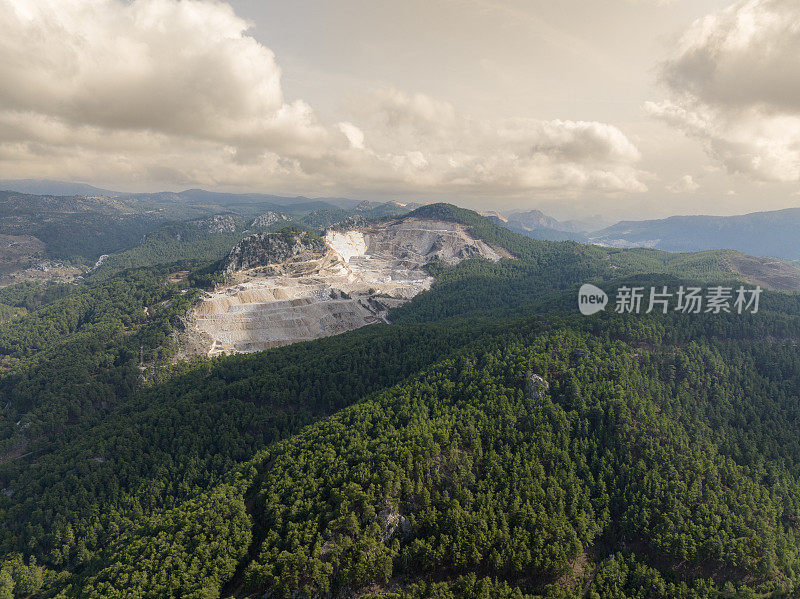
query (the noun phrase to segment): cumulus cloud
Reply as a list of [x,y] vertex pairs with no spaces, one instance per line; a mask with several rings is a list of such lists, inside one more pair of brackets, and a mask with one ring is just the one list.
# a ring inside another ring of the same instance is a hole
[[128,4],[114,0],[3,0],[0,4],[2,35],[0,69],[0,104],[7,112],[32,113],[48,116],[68,126],[93,126],[104,129],[148,130],[166,134],[194,137],[244,145],[274,143],[307,143],[322,135],[308,106],[301,102],[285,103],[281,92],[280,73],[272,52],[244,33],[249,26],[224,3],[196,1],[137,0]]
[[645,191],[644,174],[637,169],[638,150],[616,126],[594,122],[518,119],[476,120],[460,113],[451,105],[422,94],[410,95],[390,88],[353,98],[348,119],[331,125],[319,122],[312,108],[301,100],[286,101],[281,88],[281,72],[271,51],[248,34],[249,25],[224,2],[205,0],[0,0],[0,170],[5,177],[61,177],[123,182],[306,190],[391,189],[419,192],[446,191],[517,194],[543,189],[556,194],[588,190],[611,193]]
[[357,149],[364,149],[364,133],[355,125],[349,122],[342,122],[338,124],[339,130],[343,133],[350,143],[351,147]]
[[688,174],[683,176],[676,181],[666,186],[666,189],[672,193],[680,194],[681,193],[690,193],[698,190],[700,186],[691,175]]
[[732,172],[743,173],[762,180],[793,181],[800,179],[800,43],[800,4],[795,0],[744,0],[695,22],[684,34],[673,56],[663,65],[662,77],[674,96],[670,100],[646,103],[645,109],[651,114],[704,141],[709,152]]
[[639,4],[661,6],[666,6],[674,3],[678,0],[624,0],[630,4]]
[[638,150],[618,128],[603,123],[574,121],[543,121],[531,119],[476,120],[457,112],[452,105],[421,94],[409,95],[394,89],[383,89],[351,101],[351,110],[361,124],[368,144],[362,153],[353,157],[353,165],[364,173],[370,173],[378,180],[390,180],[396,185],[406,184],[462,190],[473,188],[512,192],[527,189],[571,190],[590,189],[612,192],[647,190],[635,165],[640,157]]

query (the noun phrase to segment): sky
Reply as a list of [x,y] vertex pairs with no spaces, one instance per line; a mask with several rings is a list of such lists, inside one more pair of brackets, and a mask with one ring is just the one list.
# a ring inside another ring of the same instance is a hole
[[408,201],[451,201],[472,208],[504,211],[540,209],[558,218],[634,219],[681,214],[731,214],[800,206],[800,3],[795,0],[415,0],[229,0],[0,0],[0,179],[44,178],[77,181],[123,191],[178,190],[193,187],[230,191]]

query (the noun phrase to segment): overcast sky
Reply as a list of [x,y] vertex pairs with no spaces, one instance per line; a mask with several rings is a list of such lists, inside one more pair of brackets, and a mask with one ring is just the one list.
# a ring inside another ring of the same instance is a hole
[[452,200],[469,207],[504,210],[540,208],[560,218],[603,214],[608,220],[697,213],[731,214],[800,205],[800,3],[796,0],[503,0],[230,0],[0,0],[0,178],[47,178],[79,181],[122,190],[205,188],[238,191],[421,201]]

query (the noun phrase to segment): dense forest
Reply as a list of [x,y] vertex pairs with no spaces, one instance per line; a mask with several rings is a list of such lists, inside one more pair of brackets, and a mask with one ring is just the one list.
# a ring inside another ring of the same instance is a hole
[[[479,238],[510,250],[514,259],[430,265],[437,282],[431,289],[389,313],[391,322],[254,354],[177,361],[175,331],[211,271],[222,243],[246,230],[248,221],[232,220],[233,229],[209,234],[191,224],[167,224],[149,234],[138,253],[119,253],[115,267],[71,285],[18,285],[0,290],[0,359],[0,597],[251,597],[524,598],[765,597],[789,595],[800,587],[800,294],[765,292],[758,314],[577,314],[575,299],[580,284],[655,286],[730,280],[733,274],[705,254],[669,259],[660,253],[623,251],[523,237],[464,209],[430,204],[411,214],[460,222]],[[331,211],[310,218],[334,218]]]

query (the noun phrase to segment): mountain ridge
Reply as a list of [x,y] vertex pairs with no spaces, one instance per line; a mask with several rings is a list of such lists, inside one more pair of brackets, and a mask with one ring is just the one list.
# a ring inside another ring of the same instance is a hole
[[590,242],[615,247],[649,247],[675,252],[700,251],[714,249],[733,249],[757,256],[767,256],[792,260],[800,260],[800,249],[797,245],[797,232],[800,228],[800,208],[788,208],[774,211],[763,211],[731,216],[691,215],[677,215],[666,218],[641,221],[623,221],[592,234],[589,238]]

